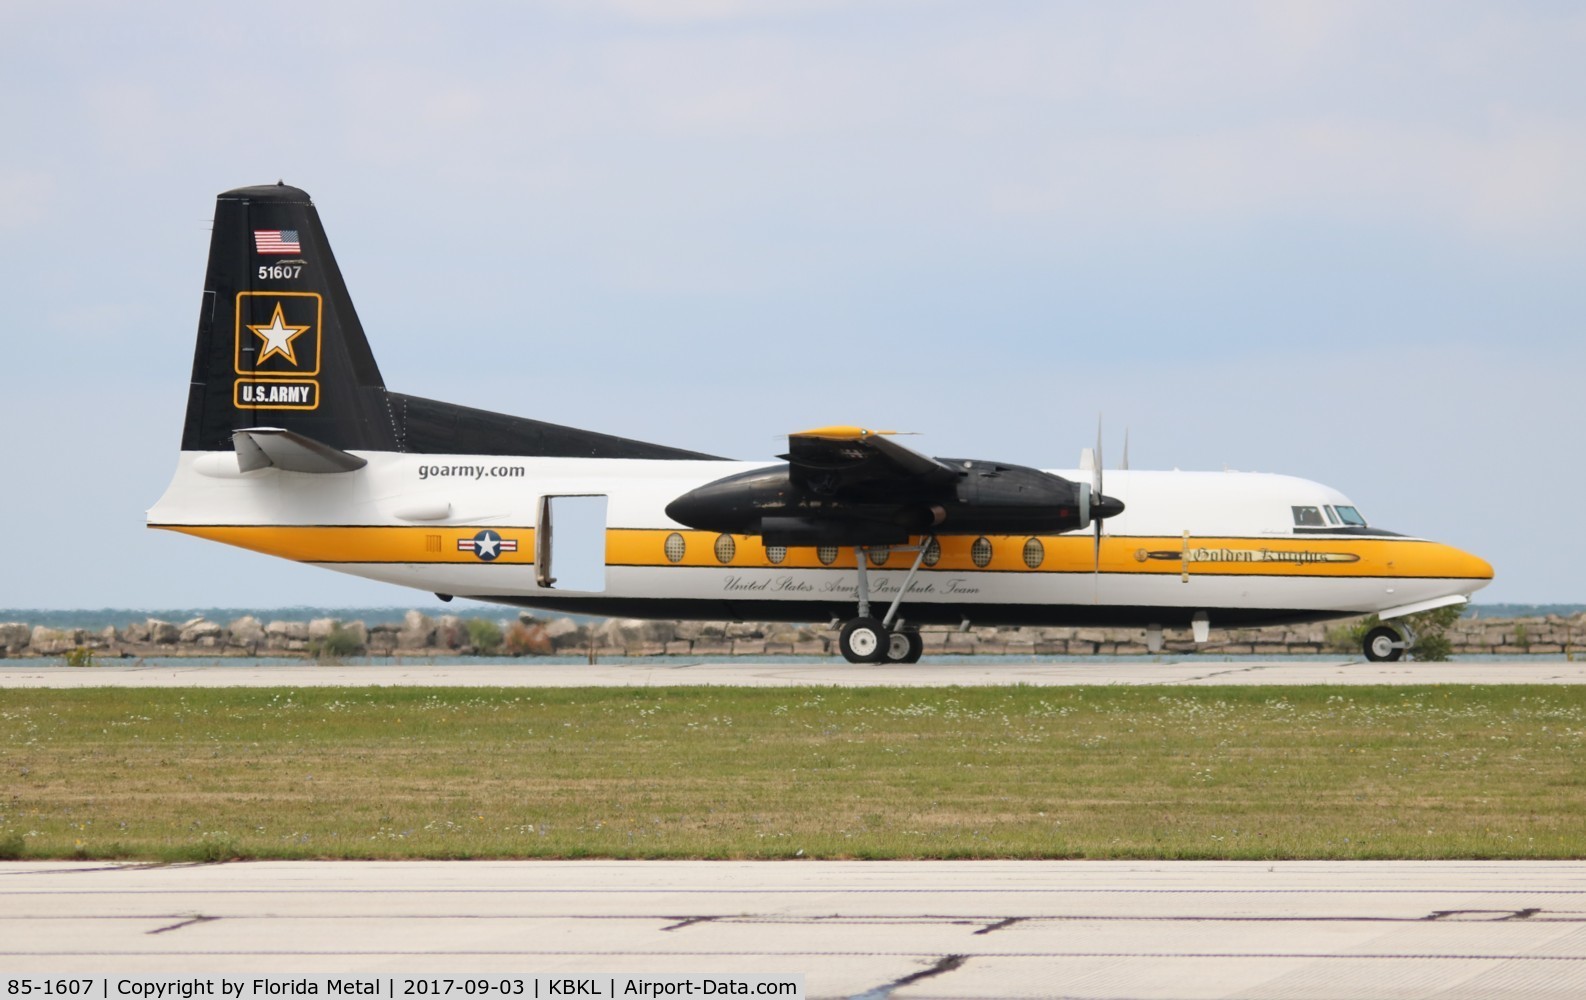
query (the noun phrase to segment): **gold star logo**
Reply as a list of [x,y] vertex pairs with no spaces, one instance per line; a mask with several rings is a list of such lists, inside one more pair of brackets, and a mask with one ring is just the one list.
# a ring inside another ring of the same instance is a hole
[[279,355],[286,359],[287,363],[294,366],[298,365],[292,342],[299,336],[311,328],[307,325],[301,326],[292,326],[284,323],[282,303],[278,301],[275,306],[271,322],[267,325],[247,325],[249,329],[264,341],[264,349],[256,360],[256,364],[261,364],[273,356]]

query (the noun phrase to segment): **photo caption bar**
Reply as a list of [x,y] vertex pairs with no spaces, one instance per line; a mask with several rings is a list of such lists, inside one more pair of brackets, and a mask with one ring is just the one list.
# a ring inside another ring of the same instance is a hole
[[506,975],[396,976],[257,976],[235,975],[159,976],[106,976],[34,975],[5,977],[4,999],[25,998],[32,1000],[187,1000],[212,997],[227,1000],[265,1000],[289,997],[375,997],[393,1000],[434,997],[524,998],[579,997],[615,1000],[626,998],[711,997],[772,997],[804,1000],[804,974],[740,975],[638,975],[625,973],[587,976]]

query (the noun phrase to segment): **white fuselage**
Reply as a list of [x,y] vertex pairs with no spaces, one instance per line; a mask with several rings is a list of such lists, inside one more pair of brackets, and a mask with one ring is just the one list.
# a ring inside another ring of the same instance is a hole
[[[639,617],[818,621],[853,615],[857,578],[854,550],[767,549],[756,535],[720,536],[683,527],[664,514],[669,501],[707,482],[772,463],[359,453],[369,464],[353,473],[313,474],[264,469],[242,474],[233,452],[182,452],[173,482],[148,515],[149,524],[420,590],[530,606]],[[939,537],[909,589],[901,613],[908,620],[1010,624],[1118,624],[1182,626],[1201,613],[1215,626],[1305,620],[1451,604],[1489,583],[1492,568],[1477,557],[1435,542],[1338,526],[1296,528],[1294,507],[1353,506],[1340,492],[1308,480],[1266,473],[1107,471],[1106,494],[1125,502],[1124,512],[1106,521],[1099,549],[1088,531],[1049,536]],[[603,586],[574,591],[544,580],[535,563],[551,554],[538,529],[542,497],[604,496]],[[915,552],[870,553],[868,581],[873,598],[884,606],[897,594],[914,562]],[[1064,478],[1087,482],[1089,471],[1056,470]]]

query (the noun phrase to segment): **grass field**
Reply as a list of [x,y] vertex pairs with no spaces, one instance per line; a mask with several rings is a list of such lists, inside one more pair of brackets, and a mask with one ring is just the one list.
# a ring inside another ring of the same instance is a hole
[[1571,687],[1459,687],[584,689],[129,689],[0,691],[0,856],[209,860],[233,858],[689,857],[712,858],[1586,858],[1586,691]]

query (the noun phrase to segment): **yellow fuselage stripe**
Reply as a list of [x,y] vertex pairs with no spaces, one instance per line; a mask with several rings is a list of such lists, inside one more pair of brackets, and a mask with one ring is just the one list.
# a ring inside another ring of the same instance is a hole
[[532,565],[534,554],[534,528],[491,526],[245,526],[155,525],[164,528],[296,561],[321,563],[479,564],[484,562],[471,550],[459,548],[458,540],[469,540],[486,527],[503,539],[516,542],[515,551],[500,551],[490,565]]
[[[1390,537],[1315,537],[1263,539],[1230,537],[1129,536],[1102,538],[1100,571],[1113,574],[1216,576],[1371,577],[1490,579],[1493,571],[1486,562],[1460,550],[1434,542]],[[289,559],[310,563],[486,564],[473,552],[457,545],[485,528],[516,544],[516,551],[502,551],[489,565],[532,565],[536,532],[531,527],[489,526],[258,526],[159,525],[155,526]],[[830,563],[823,563],[816,548],[791,548],[774,564],[760,537],[685,530],[613,528],[606,531],[606,563],[611,566],[638,567],[678,566],[750,569],[855,569],[852,548],[841,548]],[[1054,536],[1021,536],[988,536],[990,555],[969,536],[939,537],[940,558],[921,572],[1083,573],[1096,568],[1092,537],[1078,534]],[[916,554],[892,550],[879,565],[872,558],[871,569],[907,570]],[[680,559],[669,558],[666,541],[675,534],[684,542]]]

